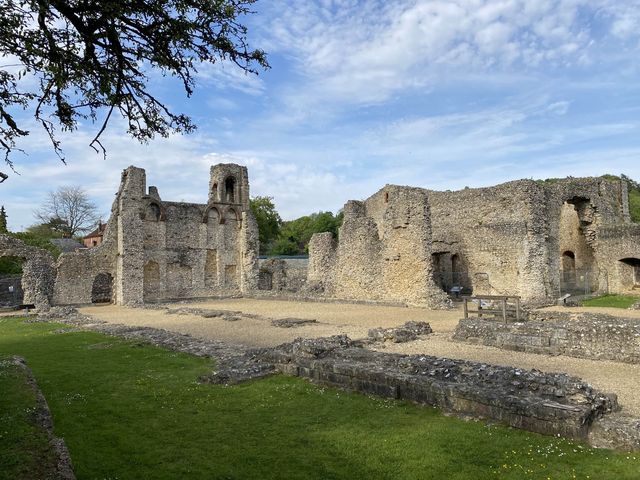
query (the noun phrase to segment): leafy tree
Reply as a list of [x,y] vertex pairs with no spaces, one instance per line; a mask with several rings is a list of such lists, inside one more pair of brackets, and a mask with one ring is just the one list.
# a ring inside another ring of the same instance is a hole
[[16,275],[22,273],[22,260],[17,257],[8,256],[0,257],[0,275]]
[[632,179],[625,175],[621,175],[621,178],[627,182],[628,187],[629,205],[629,209],[631,220],[635,223],[640,223],[640,184]]
[[342,213],[335,215],[330,212],[320,212],[301,217],[292,221],[284,222],[281,229],[280,234],[273,247],[270,253],[276,255],[296,255],[308,253],[308,244],[313,234],[324,232],[330,232],[337,236],[339,227],[341,226],[343,217]]
[[6,212],[4,206],[0,206],[0,234],[4,234],[8,233],[7,221],[7,217]]
[[275,208],[272,197],[259,196],[254,198],[250,199],[250,207],[257,221],[259,229],[260,254],[265,254],[272,248],[273,244],[280,232],[282,220]]
[[71,235],[67,222],[58,218],[52,218],[49,222],[40,224],[33,225],[27,228],[26,232],[32,234],[37,237],[47,238],[48,239],[70,237]]
[[28,245],[44,249],[48,251],[56,258],[61,254],[61,250],[56,246],[50,242],[50,238],[42,237],[32,233],[26,232],[18,232],[16,233],[11,233],[11,237],[12,236],[22,241]]
[[640,183],[623,174],[619,175],[605,174],[600,177],[610,180],[622,180],[627,183],[629,204],[630,220],[635,223],[640,223]]
[[55,192],[50,192],[44,205],[33,213],[45,226],[54,231],[61,233],[63,236],[70,237],[83,232],[87,232],[95,226],[99,219],[96,205],[90,201],[85,191],[80,186],[66,186],[58,188]]
[[[178,78],[188,97],[193,93],[198,65],[202,63],[231,62],[246,72],[257,73],[257,67],[269,68],[264,51],[250,49],[247,42],[247,28],[240,23],[240,17],[251,13],[250,6],[257,0],[3,0],[0,4],[0,54],[5,60],[0,68],[0,151],[4,151],[6,163],[13,168],[12,152],[19,149],[16,142],[29,134],[24,125],[28,121],[16,118],[15,110],[28,109],[48,135],[57,154],[64,161],[60,143],[56,136],[56,130],[70,131],[77,128],[79,121],[89,120],[97,123],[96,134],[89,146],[106,154],[100,140],[115,110],[128,122],[128,134],[143,142],[175,132],[192,132],[195,126],[187,115],[174,113],[148,89],[149,75],[153,72]],[[32,77],[28,82],[20,81],[25,76]],[[7,176],[0,172],[0,180]]]

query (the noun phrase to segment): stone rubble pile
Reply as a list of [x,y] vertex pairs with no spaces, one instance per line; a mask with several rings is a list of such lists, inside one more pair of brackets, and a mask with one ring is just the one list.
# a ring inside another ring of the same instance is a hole
[[429,323],[418,321],[409,321],[402,326],[394,328],[380,328],[370,329],[368,332],[368,336],[371,340],[381,342],[390,341],[396,343],[402,343],[416,340],[420,336],[431,334],[433,331]]

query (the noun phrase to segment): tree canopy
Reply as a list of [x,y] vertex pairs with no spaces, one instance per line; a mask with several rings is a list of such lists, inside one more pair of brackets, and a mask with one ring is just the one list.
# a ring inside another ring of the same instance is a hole
[[280,232],[282,220],[275,208],[272,197],[260,196],[250,199],[250,207],[257,221],[259,230],[260,254],[265,254],[270,251]]
[[3,204],[0,208],[0,234],[4,234],[8,233],[7,219],[7,215]]
[[15,113],[27,109],[50,138],[53,149],[64,162],[64,157],[56,132],[75,130],[81,120],[97,122],[95,135],[90,145],[98,152],[106,153],[99,140],[116,110],[128,123],[128,134],[143,142],[175,132],[191,132],[196,127],[187,115],[173,112],[148,88],[150,71],[174,77],[180,81],[188,97],[194,92],[196,71],[200,64],[230,61],[246,72],[257,73],[257,69],[269,66],[263,51],[249,48],[246,27],[240,23],[240,17],[251,13],[250,6],[257,0],[3,0],[0,4],[0,147],[7,165],[13,168],[13,152],[20,149],[17,140],[28,135],[27,121]]
[[95,227],[99,219],[97,206],[90,200],[86,192],[80,186],[63,186],[49,193],[46,201],[39,209],[34,212],[35,216],[41,221],[41,225],[33,227],[40,229],[39,234],[45,231],[50,232],[49,237],[54,238],[58,236],[65,237],[71,237],[90,230]]
[[269,253],[275,255],[299,255],[308,253],[308,245],[313,233],[331,232],[334,236],[338,236],[338,230],[342,223],[343,213],[335,215],[331,212],[318,212],[313,214],[290,221],[283,222],[280,233]]

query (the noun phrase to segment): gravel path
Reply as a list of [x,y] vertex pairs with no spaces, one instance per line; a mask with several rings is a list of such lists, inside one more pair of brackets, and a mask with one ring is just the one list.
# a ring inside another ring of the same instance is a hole
[[[237,315],[240,319],[236,321],[227,321],[221,318],[205,318],[192,314],[171,315],[162,310],[135,309],[111,305],[80,308],[80,312],[108,322],[159,328],[190,334],[196,337],[255,347],[274,346],[301,337],[309,338],[343,334],[355,339],[365,337],[370,328],[399,326],[410,320],[429,322],[435,333],[416,341],[399,344],[386,343],[379,346],[379,350],[392,353],[425,354],[551,372],[563,372],[580,377],[603,391],[616,393],[625,413],[640,417],[640,366],[610,361],[595,361],[562,356],[535,355],[455,342],[449,338],[462,314],[460,310],[438,311],[410,308],[347,304],[341,304],[248,299],[227,299],[213,301],[174,304],[172,308],[182,307],[240,312],[250,316]],[[318,322],[291,328],[279,328],[271,325],[271,320],[284,318],[314,319]],[[588,311],[640,318],[640,311],[589,307]],[[571,309],[559,307],[561,311],[584,311],[587,309]]]
[[[369,329],[375,327],[396,327],[410,320],[431,322],[431,327],[438,331],[453,331],[461,315],[459,311],[432,311],[416,308],[391,307],[363,305],[283,301],[278,300],[236,299],[227,299],[216,301],[172,304],[171,308],[192,308],[240,312],[261,318],[243,317],[236,321],[227,321],[221,318],[206,318],[191,314],[171,315],[162,310],[129,308],[112,305],[87,307],[79,309],[80,313],[113,323],[161,328],[186,333],[208,339],[256,347],[268,347],[291,341],[298,337],[313,338],[344,334],[352,338],[366,338]],[[291,328],[279,328],[271,325],[271,320],[285,318],[313,319],[318,322]]]

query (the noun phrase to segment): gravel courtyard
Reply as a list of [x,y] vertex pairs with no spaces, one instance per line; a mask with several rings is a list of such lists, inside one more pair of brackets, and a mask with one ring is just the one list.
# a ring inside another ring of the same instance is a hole
[[[429,322],[435,333],[412,342],[397,344],[390,343],[380,344],[377,349],[392,353],[424,354],[553,372],[565,372],[582,378],[603,391],[616,393],[626,413],[640,417],[640,366],[610,361],[597,361],[561,356],[547,356],[508,351],[490,347],[453,342],[450,337],[463,313],[459,309],[446,311],[372,305],[249,299],[244,298],[173,304],[169,308],[190,308],[228,312],[235,321],[228,321],[221,317],[207,318],[194,314],[169,314],[165,309],[146,309],[122,307],[113,305],[84,307],[80,309],[81,313],[112,323],[161,328],[203,338],[256,347],[274,346],[301,337],[321,337],[339,334],[345,334],[354,339],[366,337],[370,328],[399,326],[410,320]],[[315,320],[318,322],[289,328],[276,327],[271,324],[272,320],[286,318]],[[590,311],[640,318],[640,311],[617,309],[589,308]]]

